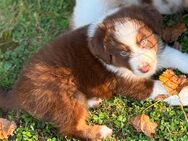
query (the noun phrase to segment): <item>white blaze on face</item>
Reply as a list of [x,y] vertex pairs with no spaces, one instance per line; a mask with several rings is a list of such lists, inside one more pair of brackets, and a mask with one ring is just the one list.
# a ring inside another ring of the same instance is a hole
[[137,32],[139,28],[132,20],[127,20],[126,23],[121,23],[117,22],[115,26],[115,36],[118,40],[119,41],[124,44],[130,46],[135,46],[136,44],[136,39],[135,41],[137,33]]
[[[128,46],[131,51],[131,57],[130,55],[129,63],[134,74],[138,76],[147,77],[151,76],[154,72],[155,74],[157,63],[157,54],[155,50],[149,47],[147,48],[140,48],[137,44],[137,36],[139,29],[144,27],[144,24],[140,22],[132,20],[127,20],[127,21],[123,23],[119,23],[119,21],[115,26],[115,36],[118,41]],[[140,71],[140,67],[141,69],[143,66],[143,64],[148,64],[150,65],[150,69],[148,72],[144,73]]]

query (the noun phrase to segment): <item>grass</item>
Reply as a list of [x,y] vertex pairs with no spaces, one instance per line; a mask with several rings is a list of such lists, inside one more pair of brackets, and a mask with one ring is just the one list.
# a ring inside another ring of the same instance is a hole
[[[60,0],[56,1],[52,0],[0,0],[0,87],[4,89],[11,89],[19,75],[19,73],[23,66],[27,61],[30,55],[37,51],[41,47],[60,33],[68,29],[69,22],[69,18],[71,14],[74,3],[72,0]],[[149,108],[145,112],[145,114],[149,115],[153,121],[157,122],[159,126],[157,127],[156,136],[152,139],[147,137],[141,133],[137,133],[130,124],[129,121],[130,117],[139,114],[153,103],[153,102],[149,100],[142,102],[135,101],[120,97],[116,97],[104,101],[100,107],[90,110],[89,124],[105,124],[113,129],[113,136],[106,141],[114,140],[123,141],[123,140],[130,141],[150,141],[157,140],[162,141],[166,140],[171,141],[188,141],[188,124],[180,107],[172,107],[162,102],[160,102]],[[16,121],[18,126],[13,136],[8,139],[11,141],[64,141],[76,141],[76,140],[58,135],[55,128],[51,124],[36,120],[26,113],[18,111],[11,111],[7,112],[0,109],[0,117],[8,118],[8,119]],[[184,13],[180,13],[172,16],[165,17],[164,21],[167,24],[172,24],[179,21],[184,17],[183,20],[188,27],[188,18],[186,18],[186,10]],[[184,46],[183,51],[188,52],[188,30],[179,39],[180,43]],[[188,108],[184,108],[185,112],[188,113]]]

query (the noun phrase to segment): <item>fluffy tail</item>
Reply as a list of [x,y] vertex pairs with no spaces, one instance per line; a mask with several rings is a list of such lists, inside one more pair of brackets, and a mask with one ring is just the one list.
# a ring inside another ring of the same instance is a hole
[[4,91],[0,90],[0,108],[11,109],[15,109],[16,107],[16,105],[13,98],[11,93],[9,92]]

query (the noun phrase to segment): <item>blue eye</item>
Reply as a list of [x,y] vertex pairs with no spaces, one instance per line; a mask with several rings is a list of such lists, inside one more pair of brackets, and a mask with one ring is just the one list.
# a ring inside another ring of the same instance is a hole
[[140,43],[141,46],[145,46],[147,44],[148,40],[147,39],[143,39]]
[[120,54],[122,57],[125,57],[129,56],[129,53],[125,51],[121,51]]

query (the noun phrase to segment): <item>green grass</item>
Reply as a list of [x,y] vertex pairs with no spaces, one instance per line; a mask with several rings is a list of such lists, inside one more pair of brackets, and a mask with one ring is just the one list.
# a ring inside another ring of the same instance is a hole
[[[0,87],[6,89],[10,89],[19,75],[19,73],[23,66],[27,61],[30,55],[35,52],[41,47],[60,33],[68,29],[70,15],[74,4],[72,0],[0,0]],[[145,111],[145,113],[149,115],[153,121],[157,122],[158,124],[157,130],[154,139],[150,139],[141,133],[137,133],[130,124],[129,121],[130,117],[142,113],[143,110],[150,106],[154,102],[150,101],[140,102],[120,97],[114,97],[114,98],[104,101],[100,107],[90,110],[89,124],[105,124],[113,129],[113,137],[106,140],[147,141],[157,140],[162,141],[166,140],[173,141],[188,141],[188,124],[180,107],[171,107],[164,103],[160,102]],[[45,141],[76,140],[58,135],[56,130],[52,125],[35,119],[26,113],[15,111],[6,112],[1,110],[0,113],[0,117],[4,117],[16,121],[18,127],[11,138],[8,140],[19,141]],[[183,15],[184,16],[183,20],[188,27],[188,19],[185,12],[165,18],[165,23],[168,24],[182,20]],[[188,30],[178,39],[184,47],[184,51],[188,53]],[[188,107],[183,109],[188,113]]]

